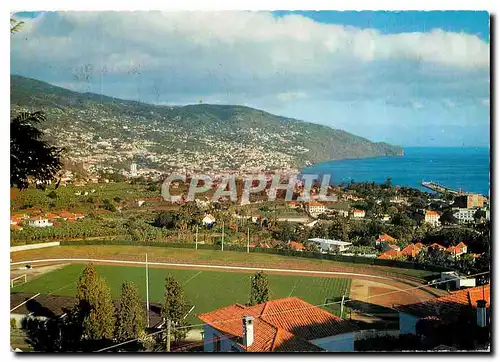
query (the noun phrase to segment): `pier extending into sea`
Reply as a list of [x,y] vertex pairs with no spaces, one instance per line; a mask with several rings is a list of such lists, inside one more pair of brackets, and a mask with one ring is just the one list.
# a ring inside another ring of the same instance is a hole
[[451,188],[441,185],[438,183],[431,181],[422,181],[421,185],[427,188],[436,192],[443,193],[448,193],[454,195],[466,195],[469,193],[462,191],[464,190],[455,190]]

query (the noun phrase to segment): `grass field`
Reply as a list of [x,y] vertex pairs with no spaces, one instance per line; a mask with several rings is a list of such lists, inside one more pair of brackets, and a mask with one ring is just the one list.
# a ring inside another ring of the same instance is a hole
[[11,254],[12,261],[17,261],[56,258],[101,258],[125,260],[137,260],[144,261],[146,252],[150,256],[150,261],[188,263],[196,263],[226,265],[242,265],[252,267],[301,269],[336,271],[345,271],[372,274],[391,274],[402,277],[407,276],[421,278],[432,277],[435,273],[423,270],[408,269],[380,266],[372,266],[365,264],[357,264],[317,259],[286,256],[261,253],[253,253],[249,254],[242,252],[211,250],[197,250],[181,248],[145,246],[115,245],[79,245],[76,241],[74,246],[64,246],[15,252]]
[[[177,280],[182,283],[188,300],[196,308],[188,318],[189,323],[200,323],[196,315],[216,309],[237,302],[244,304],[248,301],[250,286],[251,273],[222,272],[201,270],[159,269],[149,268],[150,302],[161,302],[163,298],[165,276],[171,272]],[[340,299],[342,294],[349,295],[351,280],[347,279],[289,275],[276,275],[272,274],[268,276],[273,299],[291,296],[295,296],[313,304],[320,304]],[[76,289],[76,283],[84,267],[84,264],[73,264],[48,273],[26,283],[13,288],[10,292],[23,292],[73,296]],[[145,271],[144,267],[97,265],[98,274],[106,279],[115,299],[119,298],[121,284],[125,281],[132,281],[137,284],[144,301],[146,296],[145,285]],[[327,310],[338,315],[340,311],[340,304],[335,304]]]

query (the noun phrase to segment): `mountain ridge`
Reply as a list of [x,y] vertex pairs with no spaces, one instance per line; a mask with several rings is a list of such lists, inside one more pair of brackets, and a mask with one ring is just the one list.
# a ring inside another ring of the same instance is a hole
[[[254,168],[272,169],[297,168],[320,162],[338,159],[402,155],[403,148],[383,142],[374,142],[339,129],[288,117],[278,116],[262,110],[240,105],[199,104],[180,106],[158,105],[89,93],[77,92],[38,80],[17,75],[11,75],[11,112],[42,110],[47,113],[47,122],[42,126],[49,138],[61,143],[71,139],[69,156],[78,159],[84,154],[94,157],[99,148],[82,144],[89,141],[109,143],[124,155],[118,159],[111,154],[109,160],[101,159],[102,163],[117,168],[126,168],[126,163],[135,158],[151,167],[164,165],[168,168],[182,168],[183,164],[203,168],[237,169]],[[131,148],[138,152],[129,152]]]

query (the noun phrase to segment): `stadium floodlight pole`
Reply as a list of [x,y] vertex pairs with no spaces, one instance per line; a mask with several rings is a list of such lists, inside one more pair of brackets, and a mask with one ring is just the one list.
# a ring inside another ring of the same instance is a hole
[[247,253],[249,253],[249,227],[247,227]]
[[224,221],[222,221],[222,238],[221,249],[223,252],[224,248]]
[[198,225],[196,225],[195,244],[195,248],[197,251],[198,236]]
[[146,262],[145,266],[146,278],[146,298],[147,318],[147,326],[149,329],[150,325],[150,314],[149,309],[150,311],[149,298],[149,284],[148,261],[147,252],[146,254]]
[[11,309],[10,312],[12,312],[18,308],[25,304],[31,300],[39,296],[42,293],[37,293],[37,294],[26,300],[20,304]]

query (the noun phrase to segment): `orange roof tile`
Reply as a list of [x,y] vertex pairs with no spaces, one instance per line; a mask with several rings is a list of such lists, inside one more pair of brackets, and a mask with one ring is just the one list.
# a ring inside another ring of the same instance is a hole
[[389,235],[385,233],[380,235],[379,234],[378,241],[384,241],[388,242],[393,243],[397,240],[396,239]]
[[298,298],[292,297],[274,300],[253,306],[247,307],[240,304],[235,304],[198,316],[201,320],[225,334],[232,336],[237,343],[241,345],[243,332],[242,321],[243,316],[254,316],[254,342],[247,350],[251,352],[288,351],[320,351],[320,348],[308,342],[310,340],[357,331],[356,327],[348,321],[339,318],[318,307],[312,305]]
[[294,250],[302,250],[304,249],[304,245],[301,243],[293,241],[292,241],[289,243],[289,247]]
[[487,303],[488,308],[490,305],[490,285],[476,287],[455,291],[445,296],[436,298],[423,302],[413,304],[403,305],[397,307],[398,310],[415,316],[422,317],[436,316],[446,320],[455,319],[459,315],[462,308],[473,308],[477,307],[477,301],[484,299]]
[[426,215],[431,216],[439,216],[439,213],[433,210],[426,210]]
[[19,230],[23,230],[23,227],[22,227],[18,225],[11,225],[10,228],[12,230],[18,231]]
[[401,251],[403,255],[408,256],[415,257],[421,250],[422,249],[418,247],[414,245],[416,244],[410,244],[407,246]]
[[378,256],[378,259],[388,259],[388,260],[401,257],[403,256],[402,252],[395,250],[391,250],[387,251]]
[[444,250],[446,249],[445,247],[437,243],[434,243],[430,245],[429,248]]

